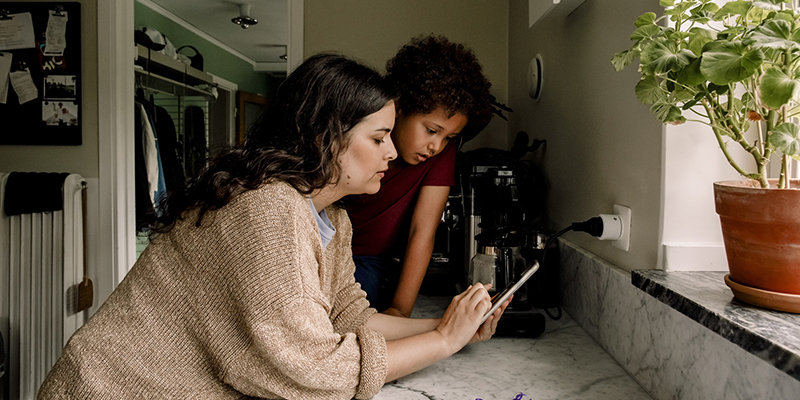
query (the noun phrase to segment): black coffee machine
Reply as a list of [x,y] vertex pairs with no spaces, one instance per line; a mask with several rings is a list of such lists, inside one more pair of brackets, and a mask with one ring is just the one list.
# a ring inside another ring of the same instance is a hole
[[[495,259],[494,290],[500,291],[517,277],[535,261],[543,262],[542,258],[545,235],[532,228],[543,212],[543,188],[526,165],[503,151],[491,149],[479,149],[468,153],[469,165],[462,169],[460,180],[464,204],[464,286],[468,285],[478,278],[471,275],[477,260]],[[545,330],[545,318],[536,307],[554,307],[557,300],[557,269],[553,264],[553,258],[548,254],[550,260],[517,292],[498,324],[496,336],[538,337]]]

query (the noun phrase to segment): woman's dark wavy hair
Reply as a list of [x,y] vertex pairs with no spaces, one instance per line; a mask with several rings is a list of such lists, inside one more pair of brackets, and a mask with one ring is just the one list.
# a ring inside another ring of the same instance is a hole
[[318,54],[306,60],[280,84],[266,111],[248,132],[245,143],[210,160],[208,167],[188,183],[182,191],[170,193],[161,204],[162,215],[150,224],[151,234],[167,232],[190,210],[199,209],[196,225],[199,226],[205,213],[225,206],[237,195],[272,181],[285,181],[305,196],[327,185],[338,182],[341,172],[339,157],[347,148],[350,138],[347,132],[364,118],[380,110],[397,96],[381,75],[372,69],[343,56],[334,54]]
[[492,104],[496,99],[489,92],[491,84],[482,72],[482,68],[474,53],[463,45],[451,42],[446,37],[430,35],[417,37],[401,48],[394,58],[388,61],[386,68],[387,73],[386,78],[399,94],[398,109],[406,115],[430,113],[440,106],[448,111],[448,117],[461,113],[469,118],[466,126],[458,137],[462,144],[473,138],[485,128],[492,116]]

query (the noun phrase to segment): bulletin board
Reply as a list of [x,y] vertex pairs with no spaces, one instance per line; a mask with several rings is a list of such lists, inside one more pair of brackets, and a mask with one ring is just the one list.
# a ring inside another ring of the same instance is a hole
[[81,11],[79,2],[0,2],[0,145],[82,145],[81,127]]

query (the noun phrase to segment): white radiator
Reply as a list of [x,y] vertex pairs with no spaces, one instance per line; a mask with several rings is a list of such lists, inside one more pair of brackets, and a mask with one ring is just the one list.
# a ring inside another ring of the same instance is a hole
[[69,174],[63,185],[64,202],[62,211],[7,216],[4,211],[5,188],[8,174],[0,173],[0,322],[7,356],[5,370],[8,399],[35,399],[37,391],[47,374],[58,358],[67,340],[84,322],[85,312],[75,312],[76,286],[83,278],[83,244],[81,194],[83,178],[76,174]]

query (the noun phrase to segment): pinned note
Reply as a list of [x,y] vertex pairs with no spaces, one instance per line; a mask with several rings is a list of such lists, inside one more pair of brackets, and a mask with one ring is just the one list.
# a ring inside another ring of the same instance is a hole
[[0,50],[7,50],[31,48],[35,48],[35,39],[31,13],[27,12],[26,13],[14,14],[8,15],[8,19],[0,19]]
[[9,53],[0,52],[0,104],[6,104],[9,82],[9,75],[12,64],[13,54]]
[[43,52],[44,56],[63,56],[64,50],[66,46],[66,27],[68,19],[67,12],[63,11],[49,10],[49,17],[45,35],[46,41],[45,48]]
[[15,71],[10,73],[10,81],[19,99],[19,103],[23,104],[38,98],[38,90],[33,81],[29,70],[27,69]]

